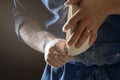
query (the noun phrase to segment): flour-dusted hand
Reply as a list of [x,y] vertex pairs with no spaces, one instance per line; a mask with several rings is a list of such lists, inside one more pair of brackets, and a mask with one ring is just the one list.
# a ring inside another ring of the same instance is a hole
[[72,58],[72,57],[68,55],[68,53],[66,45],[66,41],[62,39],[56,39],[52,41],[47,44],[45,48],[45,59],[46,63],[52,66],[57,68],[63,65],[67,62],[71,60]]
[[[63,28],[64,33],[65,32],[69,29],[73,27],[74,27],[75,24],[77,24],[77,25],[68,41],[67,40],[68,45],[72,45],[75,41],[76,40],[78,41],[75,43],[75,47],[78,48],[82,47],[81,46],[88,37],[90,34],[90,39],[89,43],[91,46],[94,42],[95,41],[98,30],[103,22],[104,22],[107,16],[111,14],[111,9],[112,11],[113,6],[112,6],[114,1],[112,0],[80,0],[79,4],[80,4],[78,9],[73,15],[66,23]],[[72,5],[72,1],[70,0],[69,0],[65,3],[67,6]],[[74,5],[74,2],[73,3]]]

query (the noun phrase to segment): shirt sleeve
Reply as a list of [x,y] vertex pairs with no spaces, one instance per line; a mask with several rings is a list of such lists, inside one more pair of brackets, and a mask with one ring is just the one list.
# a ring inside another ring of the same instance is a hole
[[51,14],[45,7],[42,3],[41,0],[13,0],[13,4],[14,6],[13,11],[13,15],[15,22],[14,20],[15,24],[15,31],[18,37],[19,37],[19,30],[21,26],[25,23],[30,20],[36,20],[41,23],[39,24],[42,25],[44,27],[45,27],[44,24],[46,20],[50,18]]

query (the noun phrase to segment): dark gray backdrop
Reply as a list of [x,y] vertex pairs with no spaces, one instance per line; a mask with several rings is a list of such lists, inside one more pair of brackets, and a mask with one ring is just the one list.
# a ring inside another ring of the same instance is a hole
[[43,70],[45,63],[43,58],[43,54],[40,53],[34,50],[26,45],[22,43],[18,40],[16,35],[15,32],[14,27],[14,23],[12,15],[12,0],[0,0],[0,80],[40,80]]

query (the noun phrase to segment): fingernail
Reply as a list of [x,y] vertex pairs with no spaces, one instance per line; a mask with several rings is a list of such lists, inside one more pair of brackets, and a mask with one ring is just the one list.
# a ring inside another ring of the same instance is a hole
[[70,25],[65,25],[67,24],[64,25],[62,30],[64,31],[62,32],[66,32],[69,28],[67,27]]
[[66,32],[65,28],[63,26],[62,31],[65,32]]
[[67,7],[68,7],[70,6],[66,3],[63,4]]
[[65,6],[69,6],[70,5],[70,1],[66,1],[64,4]]

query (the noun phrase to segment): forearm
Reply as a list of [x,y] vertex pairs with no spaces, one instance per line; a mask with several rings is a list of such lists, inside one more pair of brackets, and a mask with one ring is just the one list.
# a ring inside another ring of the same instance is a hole
[[43,29],[43,26],[42,26],[38,23],[35,21],[30,21],[28,22],[21,27],[20,30],[20,35],[22,39],[23,39],[25,43],[34,49],[38,51],[43,53],[45,48],[46,44],[52,40],[56,39],[56,37],[51,34],[47,32]]

